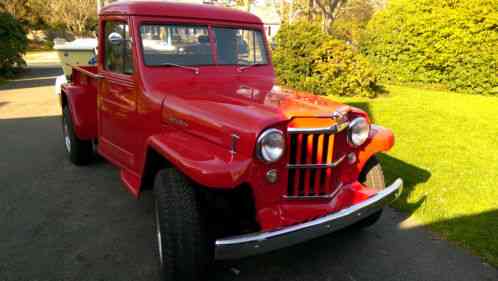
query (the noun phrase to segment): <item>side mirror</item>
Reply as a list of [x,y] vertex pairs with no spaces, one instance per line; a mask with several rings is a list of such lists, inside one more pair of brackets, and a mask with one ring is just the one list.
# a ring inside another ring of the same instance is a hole
[[116,32],[112,32],[108,37],[109,42],[113,45],[119,45],[124,41],[122,36],[121,34]]

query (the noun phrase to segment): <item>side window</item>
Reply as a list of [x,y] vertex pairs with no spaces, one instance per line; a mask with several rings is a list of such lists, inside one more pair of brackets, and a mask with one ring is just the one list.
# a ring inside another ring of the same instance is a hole
[[123,22],[117,22],[109,21],[105,23],[105,69],[113,72],[127,74],[133,74],[133,68],[131,44],[132,43],[129,33],[129,29],[127,24]]

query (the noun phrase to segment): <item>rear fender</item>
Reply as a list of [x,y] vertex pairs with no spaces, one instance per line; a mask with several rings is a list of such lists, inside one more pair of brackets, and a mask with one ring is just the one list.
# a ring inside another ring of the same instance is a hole
[[192,180],[200,185],[205,187],[225,189],[235,188],[244,182],[244,178],[249,167],[252,159],[239,153],[232,153],[228,149],[221,146],[191,135],[182,131],[175,131],[152,136],[147,141],[147,146],[161,155],[172,165]]
[[79,86],[70,84],[64,86],[61,93],[61,103],[64,107],[66,105],[69,107],[76,136],[80,139],[84,140],[88,140],[97,138],[97,104],[96,89],[92,89],[89,87]]

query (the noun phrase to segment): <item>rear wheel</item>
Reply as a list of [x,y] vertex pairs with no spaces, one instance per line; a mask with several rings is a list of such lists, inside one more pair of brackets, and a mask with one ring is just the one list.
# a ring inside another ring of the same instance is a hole
[[[375,156],[374,156],[368,160],[359,176],[359,181],[363,184],[378,191],[384,190],[385,186],[385,181],[383,171],[381,165]],[[359,228],[363,228],[368,227],[374,224],[381,218],[383,210],[381,209],[368,217],[356,223],[354,226]]]
[[62,121],[62,125],[64,141],[65,147],[68,154],[71,162],[76,165],[85,165],[90,163],[93,157],[93,148],[91,140],[82,140],[77,137],[74,131],[73,123],[69,109],[66,105],[63,109]]
[[207,232],[206,212],[193,184],[183,175],[174,169],[166,169],[159,172],[154,182],[156,232],[162,280],[180,280],[191,281],[204,280],[204,275],[214,258],[214,241]]

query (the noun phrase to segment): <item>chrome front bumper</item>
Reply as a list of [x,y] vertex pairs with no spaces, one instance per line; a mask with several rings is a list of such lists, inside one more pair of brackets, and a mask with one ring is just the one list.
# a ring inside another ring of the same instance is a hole
[[402,191],[403,185],[402,179],[397,179],[392,184],[363,202],[357,204],[337,212],[300,224],[272,231],[247,234],[238,236],[234,236],[216,240],[215,251],[215,258],[219,260],[230,259],[235,259],[268,252],[293,245],[315,238],[325,235],[351,225],[382,209],[387,204],[398,198]]

